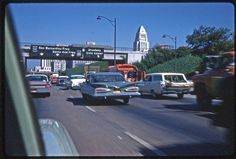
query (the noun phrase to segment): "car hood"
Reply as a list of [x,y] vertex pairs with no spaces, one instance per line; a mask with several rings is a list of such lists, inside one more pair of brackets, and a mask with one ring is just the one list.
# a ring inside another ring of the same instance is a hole
[[93,86],[95,88],[99,87],[112,88],[123,88],[132,86],[136,86],[135,85],[134,83],[126,82],[107,82],[105,83],[92,83],[91,86]]
[[46,156],[79,156],[79,154],[73,141],[71,137],[66,128],[65,128],[63,124],[56,120],[48,118],[40,118],[39,121],[39,123],[41,130],[42,137],[44,144],[46,152]]

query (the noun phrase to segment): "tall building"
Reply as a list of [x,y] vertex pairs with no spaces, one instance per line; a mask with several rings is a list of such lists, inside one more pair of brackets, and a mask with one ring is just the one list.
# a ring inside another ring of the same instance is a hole
[[52,72],[65,71],[66,69],[66,60],[53,60],[51,63]]
[[149,44],[148,40],[147,33],[143,26],[140,26],[136,34],[135,40],[133,45],[133,49],[134,51],[138,51],[147,52],[149,49]]
[[40,65],[42,68],[47,67],[51,67],[51,60],[43,59],[42,58],[40,62],[41,64]]

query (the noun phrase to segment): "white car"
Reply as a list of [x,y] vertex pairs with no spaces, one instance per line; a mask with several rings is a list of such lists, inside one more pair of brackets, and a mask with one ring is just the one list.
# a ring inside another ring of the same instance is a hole
[[142,94],[146,93],[150,94],[154,97],[158,97],[163,95],[164,94],[177,94],[177,95],[179,99],[183,98],[184,94],[191,94],[191,93],[193,89],[193,82],[187,80],[184,74],[182,73],[149,73],[151,74],[147,74],[145,80],[141,82],[138,82],[137,84],[139,88],[139,92]]
[[72,75],[70,76],[71,84],[71,89],[75,89],[78,88],[79,89],[80,88],[80,84],[86,81],[85,76],[83,75]]
[[49,97],[50,95],[50,89],[51,85],[48,79],[47,75],[41,74],[29,74],[25,76],[27,80],[29,83],[30,88],[30,92],[33,97]]

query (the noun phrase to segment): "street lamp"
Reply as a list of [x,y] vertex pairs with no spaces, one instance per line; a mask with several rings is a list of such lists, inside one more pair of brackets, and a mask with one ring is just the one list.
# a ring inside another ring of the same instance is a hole
[[175,54],[175,58],[174,71],[176,71],[176,55],[177,41],[177,37],[175,37],[177,36],[173,37],[169,35],[165,34],[161,37],[163,38],[166,38],[167,37],[171,39],[174,43]]
[[110,21],[110,23],[114,28],[114,67],[116,64],[116,18],[113,19],[115,20],[111,20],[103,16],[99,16],[98,15],[97,20],[101,20],[102,18],[106,19],[109,23]]

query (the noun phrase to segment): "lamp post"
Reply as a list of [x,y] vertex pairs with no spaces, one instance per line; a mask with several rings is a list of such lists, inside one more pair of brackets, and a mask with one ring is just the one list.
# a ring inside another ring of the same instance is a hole
[[165,34],[161,37],[163,38],[166,38],[167,37],[171,39],[174,43],[175,55],[175,60],[174,67],[174,71],[176,71],[176,56],[177,42],[177,37],[175,37],[177,36],[173,37],[169,35]]
[[109,23],[110,21],[110,23],[114,28],[114,67],[116,64],[116,18],[113,19],[115,20],[111,20],[106,17],[102,16],[98,16],[97,19],[97,20],[101,20],[103,18],[107,20]]

